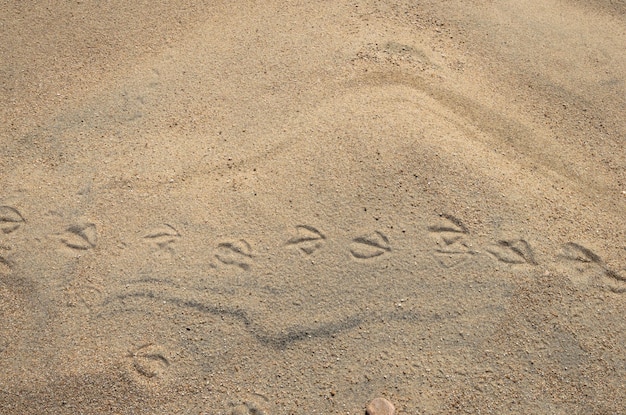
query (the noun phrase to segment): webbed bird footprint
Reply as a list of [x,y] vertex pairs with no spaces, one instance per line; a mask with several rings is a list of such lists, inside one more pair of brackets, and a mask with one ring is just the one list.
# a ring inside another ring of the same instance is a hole
[[[626,292],[626,277],[610,268],[596,253],[585,247],[576,243],[570,242],[563,245],[562,250],[558,257],[567,262],[579,264],[575,269],[583,275],[592,266],[598,268],[602,271],[602,284],[607,287],[610,291],[621,294]],[[571,278],[575,281],[581,278]]]
[[523,239],[517,239],[513,240],[501,240],[485,249],[498,260],[508,264],[520,264],[527,263],[533,265],[537,265],[533,252],[528,242]]
[[9,206],[0,206],[0,229],[2,233],[7,234],[11,233],[17,230],[25,220],[22,216],[17,209]]
[[296,226],[297,235],[288,240],[286,244],[288,246],[294,246],[304,253],[310,255],[321,247],[326,238],[324,234],[312,226],[303,225]]
[[138,348],[135,352],[130,352],[128,356],[131,360],[133,370],[138,374],[145,378],[149,379],[156,378],[166,371],[171,364],[164,351],[158,345],[148,344]]
[[352,242],[350,249],[352,256],[358,259],[368,259],[380,256],[391,251],[389,240],[384,234],[378,231],[373,232],[373,233],[355,238]]
[[559,256],[567,260],[576,261],[584,263],[593,263],[602,264],[602,261],[600,257],[589,249],[581,245],[571,242],[567,242],[563,247],[560,255]]
[[97,232],[95,224],[89,223],[69,226],[64,233],[60,235],[59,239],[65,246],[74,250],[87,250],[95,247],[97,243]]
[[428,226],[431,236],[435,239],[437,246],[433,255],[437,262],[444,268],[451,268],[466,261],[476,253],[465,240],[466,236],[469,234],[469,230],[465,224],[459,219],[449,214],[441,214],[435,224]]
[[217,251],[215,257],[222,263],[228,265],[233,265],[245,270],[250,269],[250,260],[253,258],[252,249],[249,243],[242,239],[234,242],[225,242],[218,244]]
[[179,232],[172,226],[168,224],[164,224],[151,230],[148,234],[143,237],[146,242],[160,249],[169,249],[171,244],[177,241],[181,236]]
[[1,256],[0,257],[0,275],[10,274],[12,270],[13,266],[13,264],[7,259]]
[[435,233],[450,233],[465,234],[469,234],[469,230],[463,223],[460,219],[448,214],[440,214],[437,223],[428,227],[428,231]]

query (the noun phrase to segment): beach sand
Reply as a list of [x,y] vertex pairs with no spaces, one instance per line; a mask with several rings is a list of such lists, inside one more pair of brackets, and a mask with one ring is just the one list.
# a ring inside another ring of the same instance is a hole
[[4,2],[0,17],[0,414],[362,414],[374,397],[387,398],[400,414],[488,413],[617,414],[626,409],[626,30],[626,6],[623,1],[532,0],[488,2],[468,0],[313,2],[296,1],[172,2],[83,1]]

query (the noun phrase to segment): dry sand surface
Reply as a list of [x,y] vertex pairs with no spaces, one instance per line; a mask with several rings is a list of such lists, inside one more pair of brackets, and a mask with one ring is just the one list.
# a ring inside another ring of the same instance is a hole
[[374,397],[388,398],[399,414],[489,413],[544,414],[619,414],[626,408],[626,8],[624,0],[278,1],[54,1],[1,3],[0,24],[0,414],[362,414]]

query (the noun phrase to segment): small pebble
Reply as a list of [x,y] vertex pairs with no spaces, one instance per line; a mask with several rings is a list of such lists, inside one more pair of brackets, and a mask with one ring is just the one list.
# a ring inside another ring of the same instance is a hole
[[395,415],[395,408],[393,404],[387,400],[383,398],[377,398],[372,400],[368,406],[366,410],[366,415]]

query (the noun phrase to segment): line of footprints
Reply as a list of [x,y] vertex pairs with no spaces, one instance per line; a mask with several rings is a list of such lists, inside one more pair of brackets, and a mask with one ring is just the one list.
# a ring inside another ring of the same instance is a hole
[[[427,228],[436,245],[433,251],[433,257],[443,268],[453,268],[469,260],[481,252],[473,248],[469,239],[470,231],[461,220],[451,215],[441,214],[435,223]],[[600,267],[604,274],[619,283],[619,286],[611,286],[612,291],[621,293],[626,292],[626,277],[611,269],[599,256],[589,249],[572,241],[563,245],[558,257],[563,260],[586,264],[594,264]],[[521,264],[538,265],[529,243],[523,239],[498,240],[483,249],[495,259],[506,264]],[[246,271],[251,268],[254,255],[252,246],[244,239],[217,243],[214,255],[216,263],[228,266],[234,266]],[[378,230],[372,233],[358,236],[351,240],[349,251],[352,257],[358,260],[371,260],[393,251],[388,237]],[[96,247],[98,238],[96,226],[92,222],[69,226],[64,232],[53,236],[67,248],[76,251],[86,251]],[[297,225],[292,237],[286,241],[285,245],[301,252],[306,255],[310,255],[322,248],[327,238],[323,232],[310,225]],[[181,236],[180,232],[171,225],[164,224],[151,230],[142,238],[156,249],[173,252],[173,245]],[[6,235],[17,231],[26,221],[16,208],[9,206],[0,206],[0,235]],[[11,249],[0,243],[0,273],[10,271],[12,263],[2,253]]]
[[[353,257],[359,259],[369,259],[377,257],[391,251],[389,240],[383,233],[376,231],[374,233],[357,237],[353,239],[350,248],[350,252]],[[286,245],[291,246],[299,250],[305,254],[310,255],[322,247],[326,237],[322,232],[311,226],[305,225],[299,225],[295,227],[297,235],[288,240]]]

